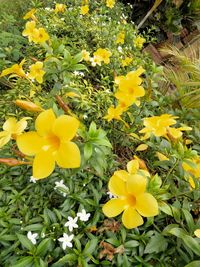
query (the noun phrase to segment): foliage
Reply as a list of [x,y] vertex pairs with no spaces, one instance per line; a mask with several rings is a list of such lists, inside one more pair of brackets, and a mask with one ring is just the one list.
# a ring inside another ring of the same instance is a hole
[[[0,135],[0,260],[1,266],[92,266],[193,266],[198,265],[200,253],[199,238],[200,221],[199,216],[200,179],[199,112],[195,108],[190,112],[175,106],[171,95],[164,94],[159,90],[164,68],[155,65],[141,50],[144,42],[152,38],[147,34],[143,36],[129,20],[127,10],[117,1],[61,1],[64,6],[56,9],[52,1],[35,1],[28,7],[33,8],[26,16],[29,22],[33,20],[32,27],[25,21],[17,28],[19,39],[8,34],[11,44],[17,48],[17,58],[4,49],[5,57],[1,66],[2,92],[3,97],[0,101],[1,130]],[[193,83],[192,78],[198,79],[196,62],[190,62],[191,72],[187,75],[188,83]],[[34,173],[37,164],[37,170],[43,170],[53,157],[53,163],[48,174],[40,176]],[[64,152],[59,149],[63,143],[76,147],[76,158],[73,149]],[[111,107],[115,110],[118,104],[120,113],[108,119],[108,112]],[[133,216],[128,216],[133,210],[139,221],[138,225],[133,225]],[[81,6],[89,5],[89,11],[83,14]],[[36,157],[42,151],[43,155],[36,164]],[[76,166],[70,166],[80,155],[81,161],[76,161]],[[114,209],[105,209],[114,202]],[[33,139],[26,144],[28,134]],[[181,66],[187,70],[188,64],[183,65],[181,60]],[[177,52],[180,60],[186,59]]]

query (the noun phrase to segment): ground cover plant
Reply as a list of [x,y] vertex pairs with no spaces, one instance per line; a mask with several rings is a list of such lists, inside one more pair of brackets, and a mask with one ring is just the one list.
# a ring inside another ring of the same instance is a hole
[[[181,266],[194,267],[200,265],[200,229],[199,208],[200,150],[199,141],[200,135],[199,110],[194,106],[174,105],[176,93],[164,94],[161,87],[165,78],[162,66],[158,66],[141,50],[152,38],[150,33],[143,35],[133,23],[129,23],[128,10],[122,3],[113,0],[91,1],[77,1],[43,2],[35,1],[28,5],[16,28],[18,38],[13,39],[10,50],[4,44],[0,76],[1,86],[0,113],[1,117],[0,150],[0,265],[17,267],[30,266],[146,266]],[[184,84],[184,89],[188,94],[192,81],[188,86]],[[15,46],[17,53],[10,53]],[[195,61],[196,69],[199,64]]]

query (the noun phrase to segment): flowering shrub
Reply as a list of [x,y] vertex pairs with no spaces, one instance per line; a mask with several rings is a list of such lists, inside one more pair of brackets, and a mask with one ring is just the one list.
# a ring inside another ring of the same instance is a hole
[[0,98],[2,129],[0,136],[0,205],[0,266],[66,266],[66,262],[70,266],[196,266],[191,264],[199,264],[200,249],[199,190],[200,135],[198,113],[194,111],[190,113],[172,108],[170,96],[161,95],[157,89],[162,78],[162,68],[154,64],[141,50],[149,36],[144,36],[129,22],[123,7],[118,1],[85,1],[62,1],[62,3],[51,3],[51,7],[41,8],[34,7],[23,15],[24,27],[22,34],[29,42],[25,50],[25,57],[17,62],[12,62],[0,72],[1,77],[12,84],[12,90],[2,90],[3,102]]

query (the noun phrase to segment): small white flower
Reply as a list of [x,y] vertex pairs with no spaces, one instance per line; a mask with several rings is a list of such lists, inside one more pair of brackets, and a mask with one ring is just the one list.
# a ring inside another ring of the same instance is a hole
[[71,242],[74,236],[72,233],[72,235],[68,235],[65,233],[63,233],[63,237],[59,238],[58,241],[61,242],[62,242],[62,246],[63,250],[67,249],[65,248],[68,247],[72,248],[73,244],[72,246],[72,242]]
[[83,117],[83,119],[87,119],[88,118],[87,114],[84,114]]
[[33,235],[31,231],[30,230],[27,234],[27,238],[34,244],[36,244],[36,239],[38,235],[37,233],[33,233]]
[[68,222],[66,222],[64,226],[68,227],[69,231],[72,232],[73,230],[73,228],[78,228],[78,225],[76,223],[78,219],[78,217],[75,217],[74,219],[70,216],[68,216]]
[[123,51],[121,46],[117,46],[119,47],[117,48],[120,53],[124,52]]
[[86,213],[85,209],[82,209],[82,211],[77,213],[77,217],[79,217],[81,221],[85,221],[84,222],[88,221],[91,214],[90,213]]
[[[56,186],[55,185],[55,189],[60,188],[65,189],[63,190],[69,191],[69,189],[65,184],[64,186],[63,180],[58,181],[60,182],[55,182]],[[68,193],[62,192],[63,196],[65,197],[67,194]]]
[[115,198],[117,198],[109,191],[108,190],[107,195],[108,195],[110,199]]
[[30,178],[30,182],[36,183],[37,179],[35,179],[32,175]]

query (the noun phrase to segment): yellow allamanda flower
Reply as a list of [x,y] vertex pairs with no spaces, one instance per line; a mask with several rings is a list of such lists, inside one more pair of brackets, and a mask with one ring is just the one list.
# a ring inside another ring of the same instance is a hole
[[126,103],[127,106],[131,106],[132,104],[137,102],[139,98],[145,95],[144,87],[140,86],[143,80],[139,77],[144,71],[145,70],[141,67],[136,70],[137,71],[133,71],[129,72],[126,76],[119,76],[115,78],[115,82],[118,86],[119,88],[117,92],[116,91],[115,96],[119,101],[120,102]]
[[37,44],[38,43],[43,43],[50,39],[50,38],[48,34],[45,30],[44,28],[37,28],[39,29],[35,29],[32,34],[32,41]]
[[18,76],[22,77],[26,77],[26,75],[23,69],[23,67],[22,67],[25,62],[25,59],[23,59],[19,64],[15,64],[11,67],[4,70],[2,72],[0,76],[1,77],[11,74],[16,74]]
[[25,28],[22,33],[23,36],[27,36],[29,41],[29,42],[33,41],[33,36],[36,30],[36,22],[34,21],[28,21],[25,26]]
[[23,19],[26,20],[30,18],[34,20],[36,20],[36,18],[34,14],[36,13],[36,9],[34,8],[32,9],[24,15]]
[[147,180],[144,176],[137,174],[131,174],[123,170],[122,170],[114,173],[114,174],[110,179],[108,186],[110,192],[116,197],[108,201],[103,207],[103,213],[108,217],[114,217],[118,215],[123,212],[122,217],[122,223],[126,228],[131,229],[139,226],[144,223],[142,216],[145,217],[152,217],[158,215],[158,204],[156,200],[151,193],[146,192],[147,184]]
[[16,118],[12,117],[8,119],[7,119],[5,123],[3,125],[3,131],[0,132],[0,148],[2,147],[6,144],[12,139],[16,139],[18,135],[19,136],[24,131],[27,126],[27,119],[30,119],[27,117],[20,119],[22,120],[17,121]]
[[36,179],[42,179],[48,177],[53,171],[55,167],[55,163],[62,168],[78,168],[80,165],[80,152],[78,147],[75,143],[71,141],[76,134],[77,130],[79,126],[79,121],[75,118],[71,116],[66,115],[62,115],[56,118],[56,117],[52,109],[44,111],[40,113],[35,122],[35,127],[36,131],[32,131],[22,134],[17,137],[17,145],[20,151],[24,154],[28,156],[34,156],[33,165],[33,177]]
[[143,46],[143,45],[146,41],[146,39],[140,36],[136,37],[136,38],[133,42],[135,47],[139,48],[140,50]]
[[122,62],[122,66],[125,67],[125,66],[129,66],[133,60],[134,59],[130,57],[126,57],[120,62]]
[[112,106],[108,108],[107,114],[108,115],[104,116],[104,120],[105,119],[109,122],[114,119],[117,120],[122,120],[121,116],[124,111],[123,107],[122,109],[121,106],[117,106],[117,107]]
[[152,134],[156,136],[156,137],[160,137],[162,136],[167,138],[168,139],[173,139],[173,140],[181,137],[182,135],[182,131],[187,130],[192,130],[192,128],[186,126],[178,128],[173,128],[169,126],[176,124],[176,120],[175,120],[177,117],[170,114],[163,114],[160,116],[155,116],[148,118],[144,118],[144,126],[146,127],[139,131],[145,134],[143,138],[144,139],[146,139],[150,137],[151,135]]
[[84,15],[88,14],[89,10],[89,5],[84,5],[82,6],[81,6],[80,10],[80,14],[83,15]]
[[120,32],[120,34],[119,32],[116,38],[116,44],[124,44],[125,37],[125,33],[124,32]]
[[15,105],[21,108],[22,109],[33,112],[40,112],[45,110],[38,105],[30,101],[22,100],[18,99],[15,101]]
[[81,51],[82,57],[82,59],[85,61],[90,61],[90,52],[86,51],[87,50],[83,50]]
[[98,58],[106,64],[109,64],[110,62],[110,57],[112,54],[108,49],[104,49],[100,48],[96,50],[93,54],[93,56]]
[[55,13],[60,13],[58,12],[63,13],[66,9],[66,5],[64,4],[60,4],[56,3],[55,8]]
[[116,1],[114,0],[106,0],[106,6],[110,8],[113,8],[115,4]]
[[45,73],[45,71],[43,69],[43,62],[37,61],[36,63],[30,66],[30,74],[29,72],[28,77],[31,79],[35,79],[38,83],[42,83],[43,81],[43,77]]

